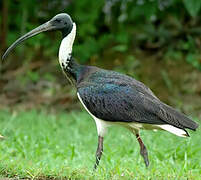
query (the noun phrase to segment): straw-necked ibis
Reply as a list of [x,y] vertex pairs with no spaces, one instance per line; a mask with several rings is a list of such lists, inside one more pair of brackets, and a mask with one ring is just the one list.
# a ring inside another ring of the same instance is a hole
[[115,125],[119,125],[123,126],[132,132],[136,137],[140,146],[140,153],[144,159],[145,165],[149,166],[148,154],[147,150],[139,135],[140,129],[158,129],[167,131],[181,137],[187,137],[189,135],[186,129],[196,130],[199,125],[183,114],[171,107],[160,101],[149,88],[142,83],[126,75],[117,72],[101,69],[97,67],[78,64],[72,56],[72,48],[76,33],[76,25],[68,14],[63,13],[57,15],[47,22],[34,29],[18,39],[9,47],[1,59],[4,59],[12,49],[25,40],[42,32],[49,31],[54,31],[58,30],[61,31],[63,38],[59,50],[59,62],[64,73],[77,90],[77,95],[82,104],[87,111],[94,119],[97,127],[98,137],[98,145],[96,155],[96,162],[94,168],[98,166],[103,150],[103,139],[109,126]]

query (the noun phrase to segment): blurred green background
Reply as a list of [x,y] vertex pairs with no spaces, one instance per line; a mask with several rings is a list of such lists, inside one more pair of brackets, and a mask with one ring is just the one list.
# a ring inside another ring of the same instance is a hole
[[[201,72],[201,37],[201,0],[133,0],[101,0],[97,1],[85,0],[80,1],[76,0],[48,0],[40,1],[0,0],[1,14],[0,20],[1,28],[1,44],[0,46],[1,54],[19,37],[32,29],[45,22],[57,14],[63,12],[69,13],[74,21],[77,25],[77,34],[73,49],[73,54],[80,63],[90,65],[94,65],[108,69],[112,69],[132,76],[148,85],[163,101],[177,107],[182,108],[185,112],[190,113],[194,112],[200,116],[201,98]],[[36,105],[58,106],[63,109],[71,109],[78,108],[76,97],[71,87],[67,85],[67,81],[62,74],[57,60],[58,50],[61,41],[61,37],[60,33],[50,32],[52,33],[44,33],[30,39],[13,51],[1,67],[0,82],[0,90],[1,106],[7,106],[12,107],[16,105],[21,105],[26,108],[30,108]]]
[[[105,151],[97,173],[92,172],[97,139],[96,129],[93,120],[81,106],[76,96],[75,90],[63,75],[58,62],[58,51],[62,35],[58,32],[48,32],[39,35],[28,40],[16,48],[0,66],[0,133],[6,137],[6,141],[0,141],[0,177],[28,178],[33,179],[58,179],[62,177],[77,179],[166,179],[200,179],[201,168],[200,153],[200,128],[195,132],[190,132],[191,138],[181,139],[166,132],[158,132],[142,131],[142,138],[147,146],[150,153],[150,159],[151,165],[150,169],[145,169],[143,162],[139,154],[139,148],[134,136],[122,128],[112,128],[109,134],[105,139]],[[93,65],[107,69],[111,69],[131,76],[141,81],[152,89],[155,94],[163,101],[185,113],[200,124],[201,112],[201,0],[50,0],[0,0],[0,52],[1,56],[15,40],[27,32],[47,21],[57,14],[63,12],[68,13],[77,25],[77,34],[73,49],[73,55],[80,64]]]

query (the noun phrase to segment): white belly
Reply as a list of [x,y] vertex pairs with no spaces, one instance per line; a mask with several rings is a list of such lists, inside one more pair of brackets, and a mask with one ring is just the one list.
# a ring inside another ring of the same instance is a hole
[[97,129],[98,135],[102,137],[104,137],[105,133],[106,135],[107,129],[110,125],[111,127],[111,122],[104,121],[95,117],[87,108],[83,102],[78,92],[77,95],[80,101],[89,114],[92,116],[95,121]]

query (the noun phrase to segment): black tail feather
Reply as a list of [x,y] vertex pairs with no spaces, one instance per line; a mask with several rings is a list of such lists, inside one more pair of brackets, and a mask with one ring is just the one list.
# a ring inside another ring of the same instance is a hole
[[[173,108],[165,104],[163,104],[161,111],[163,115],[159,117],[170,124],[180,128],[187,128],[195,131],[198,127],[199,125],[195,122],[182,113],[180,112],[179,112]],[[165,117],[164,115],[165,113]]]

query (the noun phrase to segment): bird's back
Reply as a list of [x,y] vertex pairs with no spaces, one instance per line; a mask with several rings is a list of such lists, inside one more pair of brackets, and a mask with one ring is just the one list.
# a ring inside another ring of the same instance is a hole
[[92,114],[98,118],[106,121],[119,122],[135,122],[153,124],[169,124],[182,129],[187,128],[194,130],[199,126],[186,116],[160,101],[153,93],[151,90],[142,83],[126,75],[117,72],[106,70],[101,69],[96,67],[87,66],[83,73],[80,77],[83,76],[86,78],[80,78],[77,84],[78,92],[83,101],[87,108]]

